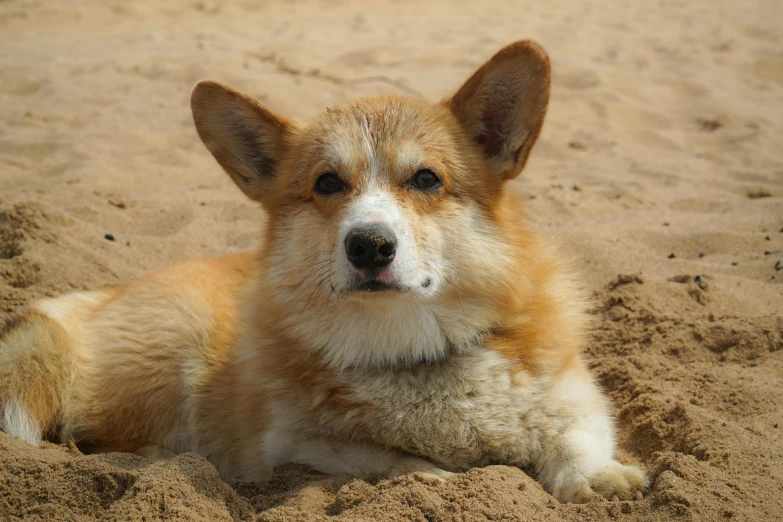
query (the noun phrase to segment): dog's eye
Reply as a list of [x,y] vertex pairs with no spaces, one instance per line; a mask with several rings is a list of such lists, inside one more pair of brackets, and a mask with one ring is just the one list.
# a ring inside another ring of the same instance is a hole
[[336,174],[330,172],[322,174],[317,180],[314,191],[322,195],[327,195],[336,193],[341,191],[345,188],[343,183]]
[[411,180],[411,185],[420,190],[430,190],[438,187],[441,185],[441,181],[433,171],[429,169],[422,169],[415,174]]

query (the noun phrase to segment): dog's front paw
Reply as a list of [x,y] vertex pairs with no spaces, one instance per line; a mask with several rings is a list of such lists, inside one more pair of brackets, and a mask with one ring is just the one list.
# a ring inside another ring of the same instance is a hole
[[645,472],[635,467],[623,465],[613,460],[609,464],[599,467],[587,474],[576,468],[561,471],[555,482],[552,493],[560,502],[584,503],[602,497],[613,501],[641,499],[647,483]]
[[414,474],[429,481],[440,482],[452,477],[454,473],[445,470],[423,459],[416,457],[411,457],[398,462],[387,474],[387,478],[394,478],[401,475]]
[[417,471],[412,474],[418,477],[424,481],[433,484],[444,482],[455,475],[454,473],[446,471],[441,469],[430,471]]

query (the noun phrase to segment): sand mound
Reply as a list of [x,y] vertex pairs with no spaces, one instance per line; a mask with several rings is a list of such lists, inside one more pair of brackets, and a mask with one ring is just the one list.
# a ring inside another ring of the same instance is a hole
[[284,114],[305,118],[336,102],[361,95],[417,92],[434,99],[447,94],[500,46],[520,38],[535,38],[551,53],[554,75],[551,112],[524,176],[510,187],[526,199],[533,225],[559,242],[594,295],[598,326],[588,352],[590,364],[613,399],[621,431],[621,459],[648,468],[652,488],[643,502],[560,505],[520,470],[499,466],[470,471],[446,483],[432,483],[415,476],[374,483],[323,475],[298,466],[282,466],[268,483],[224,483],[206,460],[191,454],[156,463],[125,454],[83,456],[72,446],[47,445],[39,450],[0,433],[0,519],[63,520],[614,520],[783,520],[783,245],[783,54],[783,5],[778,0],[665,2],[509,2],[492,5],[405,1],[370,9],[364,2],[250,2],[196,1],[80,2],[78,10],[63,3],[0,1],[0,210],[0,320],[37,298],[70,290],[120,284],[181,258],[216,255],[255,246],[264,217],[224,176],[196,137],[188,109],[189,89],[198,78],[211,77],[245,90]]

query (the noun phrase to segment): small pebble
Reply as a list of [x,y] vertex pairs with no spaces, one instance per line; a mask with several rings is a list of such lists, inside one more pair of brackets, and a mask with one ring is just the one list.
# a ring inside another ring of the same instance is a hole
[[637,491],[636,494],[636,500],[643,500],[644,497],[642,492],[641,491]]
[[705,252],[700,252],[698,255],[699,258],[702,258],[706,255]]
[[768,241],[770,241],[770,237],[768,234],[766,237],[765,235],[765,240]]
[[110,241],[114,241],[115,239],[115,237],[111,234],[105,234],[104,238]]
[[674,253],[671,253],[668,257],[668,259],[674,259],[676,257]]
[[739,264],[736,262],[732,262],[731,264],[732,266],[736,266]]
[[619,502],[619,497],[616,495],[612,495],[611,500],[613,502]]
[[668,222],[664,222],[663,225],[664,226],[668,227],[669,225],[670,227],[670,223]]
[[778,423],[775,423],[773,426],[774,428],[778,428]]
[[191,503],[192,502],[188,499],[182,499],[182,504],[186,507],[190,507]]

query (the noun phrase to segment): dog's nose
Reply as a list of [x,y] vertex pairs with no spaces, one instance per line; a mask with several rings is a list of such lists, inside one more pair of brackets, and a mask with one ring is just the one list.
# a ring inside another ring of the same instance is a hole
[[356,227],[347,234],[344,243],[348,259],[356,268],[376,269],[381,268],[391,263],[395,256],[397,243],[396,237],[393,231],[385,225],[376,223]]

